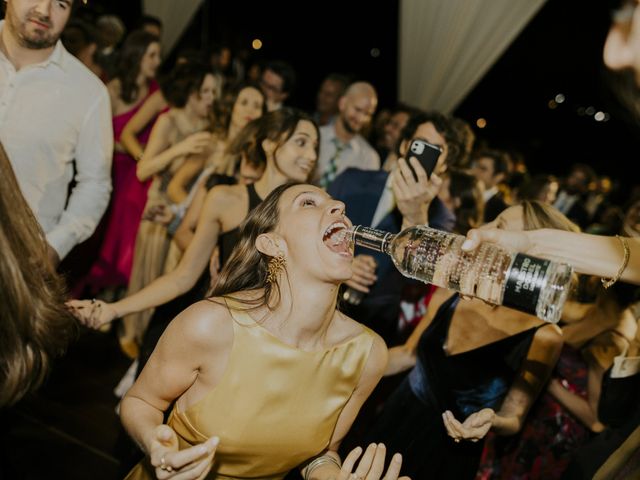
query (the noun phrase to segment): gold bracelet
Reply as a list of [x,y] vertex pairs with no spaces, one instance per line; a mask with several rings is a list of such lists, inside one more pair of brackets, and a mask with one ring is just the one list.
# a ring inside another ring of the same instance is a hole
[[322,465],[328,464],[332,464],[338,467],[338,469],[342,469],[341,468],[340,462],[332,456],[326,454],[317,458],[308,464],[306,468],[305,473],[304,480],[309,480],[311,475],[312,471]]
[[607,280],[605,278],[601,278],[601,281],[604,288],[607,289],[616,283],[621,277],[628,265],[630,257],[630,250],[627,239],[618,235],[615,236],[620,240],[623,247],[624,256],[622,264],[615,277]]

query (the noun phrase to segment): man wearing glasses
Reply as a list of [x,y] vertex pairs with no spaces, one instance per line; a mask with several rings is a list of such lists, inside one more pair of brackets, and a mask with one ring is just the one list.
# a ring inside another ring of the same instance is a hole
[[260,82],[260,86],[267,100],[267,108],[269,112],[279,110],[290,95],[295,87],[296,77],[295,71],[288,63],[281,61],[272,61],[266,65],[261,76]]

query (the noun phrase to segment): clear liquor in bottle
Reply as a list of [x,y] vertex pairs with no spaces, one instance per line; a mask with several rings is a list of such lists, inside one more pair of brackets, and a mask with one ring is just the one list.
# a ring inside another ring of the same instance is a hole
[[466,237],[422,226],[417,226],[406,229],[396,235],[368,227],[356,226],[351,231],[352,241],[361,246],[389,254],[397,268],[405,276],[457,291],[464,295],[480,298],[492,304],[502,305],[535,315],[548,322],[557,323],[560,318],[563,306],[568,294],[573,271],[569,265],[550,261],[518,253],[511,253],[496,245],[487,243],[481,244],[476,250],[469,252],[460,249]]

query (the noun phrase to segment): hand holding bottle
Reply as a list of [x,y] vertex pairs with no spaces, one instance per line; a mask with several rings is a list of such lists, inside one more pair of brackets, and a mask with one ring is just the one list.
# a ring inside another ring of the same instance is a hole
[[473,251],[482,243],[493,243],[505,248],[510,251],[524,253],[528,253],[533,246],[526,232],[522,231],[511,231],[495,228],[483,228],[479,229],[472,229],[467,233],[465,241],[460,248],[464,251]]
[[465,237],[422,226],[413,226],[395,234],[356,225],[352,230],[353,241],[358,245],[390,255],[395,265],[403,275],[440,287],[451,289],[465,295],[475,297],[495,305],[502,305],[535,315],[547,322],[558,323],[569,291],[572,278],[572,269],[569,265],[549,261],[518,253],[513,253],[490,243],[482,243],[474,252],[463,251],[461,247],[465,241]]

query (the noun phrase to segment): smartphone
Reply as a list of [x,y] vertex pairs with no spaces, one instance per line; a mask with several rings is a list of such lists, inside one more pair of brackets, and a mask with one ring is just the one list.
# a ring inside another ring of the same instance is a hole
[[418,178],[417,175],[408,159],[411,157],[415,157],[427,173],[427,177],[430,177],[436,166],[439,158],[442,152],[442,148],[436,145],[431,144],[421,139],[413,139],[411,142],[407,156],[407,162],[417,182]]

